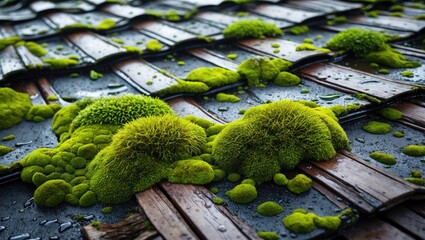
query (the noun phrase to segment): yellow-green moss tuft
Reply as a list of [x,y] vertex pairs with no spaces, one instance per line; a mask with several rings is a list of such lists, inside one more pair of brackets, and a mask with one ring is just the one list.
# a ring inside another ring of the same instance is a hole
[[209,183],[214,180],[215,176],[214,171],[211,166],[207,163],[201,160],[183,160],[176,162],[176,166],[171,173],[168,179],[171,183],[193,184],[197,184],[201,185]]
[[279,36],[283,34],[282,30],[275,25],[271,23],[267,23],[257,19],[252,19],[250,20],[242,20],[234,22],[234,23],[226,28],[223,32],[224,38],[233,38],[237,39],[248,38],[257,38],[270,37]]
[[280,72],[275,78],[272,82],[279,86],[295,86],[301,83],[301,79],[296,75],[288,72]]
[[[280,71],[268,58],[262,57],[253,57],[247,59],[238,66],[238,73],[243,77],[247,79],[249,85],[256,86],[260,85],[262,80],[267,82],[271,81],[278,75]],[[280,66],[282,65],[277,65]]]
[[219,197],[213,197],[212,202],[217,205],[221,205],[225,203],[223,199]]
[[112,213],[112,209],[113,211],[112,207],[109,206],[107,207],[102,208],[101,212],[104,214],[108,214]]
[[240,81],[240,75],[236,72],[218,67],[214,68],[198,68],[193,70],[189,73],[185,79],[187,81],[196,82],[200,82],[204,83],[211,88],[215,88],[225,86]]
[[280,71],[288,71],[293,64],[292,62],[279,58],[275,58],[269,61]]
[[383,152],[373,152],[368,156],[375,160],[381,163],[388,165],[392,165],[396,164],[397,161],[395,157],[390,154]]
[[250,184],[254,186],[256,185],[256,182],[252,179],[246,179],[242,180],[241,184]]
[[26,115],[25,118],[27,121],[40,122],[45,120],[46,119],[53,117],[55,113],[61,109],[61,106],[58,104],[50,104],[48,105],[36,105],[31,107],[31,108]]
[[387,107],[379,110],[379,114],[385,118],[389,120],[398,120],[402,118],[403,117],[403,113],[400,111],[396,109],[388,107]]
[[234,173],[230,173],[227,178],[230,182],[237,182],[241,179],[241,175],[238,173],[232,172]]
[[40,57],[45,56],[48,52],[40,45],[34,42],[26,42],[25,45],[26,48],[34,55],[38,57]]
[[78,59],[72,58],[48,58],[50,59],[45,59],[42,61],[51,65],[49,66],[53,69],[61,69],[65,68],[69,66],[73,66],[78,64]]
[[13,45],[18,42],[22,40],[17,36],[13,36],[9,37],[0,39],[0,51],[7,47],[7,46],[12,45]]
[[17,92],[10,88],[0,88],[0,130],[3,129],[9,128],[21,122],[24,118],[24,117],[30,109],[32,105],[30,98],[28,94],[22,93]]
[[341,224],[341,218],[337,216],[326,216],[324,217],[317,217],[313,219],[314,221],[315,226],[321,228],[333,231],[337,230]]
[[385,134],[391,132],[392,128],[390,124],[385,123],[377,121],[369,121],[367,124],[362,126],[362,129],[367,132],[374,134]]
[[40,207],[55,207],[65,201],[65,196],[69,193],[71,189],[71,185],[63,180],[52,180],[46,182],[36,189],[35,193],[34,194],[34,202]]
[[229,53],[226,57],[231,60],[234,60],[238,58],[238,55],[234,53],[230,54]]
[[143,50],[138,47],[134,46],[124,46],[124,48],[125,48],[127,52],[134,53],[138,54],[136,55],[141,55],[143,52]]
[[289,231],[297,233],[307,233],[313,231],[316,227],[314,222],[314,218],[318,217],[313,213],[293,212],[293,213],[284,218],[282,221],[285,226]]
[[161,51],[163,47],[161,43],[158,40],[154,39],[152,40],[150,40],[146,45],[146,49],[150,51],[155,52]]
[[240,101],[241,99],[235,95],[234,94],[218,93],[216,96],[216,100],[220,102],[228,102],[235,103]]
[[408,146],[407,146],[402,150],[404,154],[415,157],[420,157],[425,156],[425,146],[421,145],[410,145]]
[[3,141],[10,141],[15,139],[15,135],[13,134],[9,134],[11,135],[6,136],[1,139]]
[[290,191],[294,193],[299,194],[307,191],[311,188],[313,183],[311,179],[307,176],[303,174],[297,174],[293,179],[289,180],[287,186]]
[[276,203],[272,201],[268,201],[258,205],[257,210],[258,213],[265,216],[275,216],[283,212],[283,207]]
[[226,195],[234,202],[243,204],[251,202],[257,198],[257,192],[256,187],[250,184],[240,184],[236,186],[233,189],[226,192]]
[[6,155],[8,153],[14,150],[15,149],[2,145],[0,145],[0,156]]
[[279,235],[275,232],[258,231],[257,234],[259,237],[265,240],[277,240],[279,239]]
[[280,186],[285,186],[287,185],[289,180],[288,180],[284,174],[280,173],[276,173],[273,178],[274,183]]
[[115,21],[111,19],[104,19],[103,21],[98,24],[95,28],[97,30],[108,30],[112,28],[116,25],[116,21]]
[[298,25],[300,26],[296,26],[289,28],[291,29],[288,29],[289,32],[295,35],[301,35],[308,32],[309,31],[309,27],[305,25]]

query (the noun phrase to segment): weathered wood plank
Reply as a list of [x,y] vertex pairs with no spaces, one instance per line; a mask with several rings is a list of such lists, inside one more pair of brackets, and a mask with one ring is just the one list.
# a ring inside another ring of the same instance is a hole
[[413,211],[420,215],[424,218],[425,218],[425,200],[413,200],[403,204],[407,207]]
[[[108,240],[131,239],[145,239],[147,238],[139,238],[140,234],[149,227],[149,222],[144,214],[133,214],[133,215],[117,223],[111,224],[102,224],[97,228],[91,225],[92,224],[84,226],[81,230],[82,235],[87,239],[92,240]],[[148,230],[149,234],[144,235],[154,236],[158,234],[155,230]]]
[[217,54],[206,49],[202,49],[198,48],[197,49],[193,49],[186,51],[189,53],[205,61],[212,63],[217,66],[231,70],[236,71],[239,65],[235,63],[228,60],[224,56],[220,56]]
[[355,225],[343,231],[342,235],[349,240],[362,240],[366,239],[371,240],[384,240],[391,239],[406,240],[410,240],[414,239],[400,230],[393,226],[375,217],[373,218],[365,218],[360,221]]
[[47,103],[52,104],[59,103],[59,101],[57,100],[48,100],[48,97],[51,96],[55,96],[59,98],[60,97],[53,88],[50,84],[48,80],[45,78],[37,78],[35,81],[35,82],[37,86],[40,91],[43,98]]
[[412,235],[413,235],[419,239],[425,239],[425,218],[414,212],[402,205],[395,207],[385,212],[384,215],[389,219],[406,230]]
[[193,99],[189,98],[174,98],[172,99],[167,101],[168,105],[172,108],[176,114],[182,117],[189,115],[193,115],[197,117],[206,119],[211,121],[215,123],[225,123],[225,122],[217,117],[214,116],[203,108],[198,105]]
[[406,121],[416,125],[418,125],[425,128],[425,107],[423,107],[419,105],[407,102],[403,102],[395,105],[393,107],[397,109],[402,112],[403,112],[403,116],[402,121]]
[[258,4],[249,10],[253,12],[267,17],[288,21],[295,23],[301,23],[305,21],[319,16],[324,13],[318,12],[309,11],[298,9],[292,8],[288,6],[279,5],[265,4]]
[[161,234],[165,239],[199,239],[196,235],[190,228],[186,222],[183,218],[173,206],[171,202],[167,198],[156,186],[143,192],[136,194],[136,198],[139,204],[142,208],[151,222],[155,227]]
[[161,186],[167,193],[173,203],[190,223],[192,228],[204,239],[253,239],[258,237],[256,236],[248,236],[224,214],[217,207],[204,193],[208,191],[205,187],[201,186],[178,184],[172,184],[163,182]]

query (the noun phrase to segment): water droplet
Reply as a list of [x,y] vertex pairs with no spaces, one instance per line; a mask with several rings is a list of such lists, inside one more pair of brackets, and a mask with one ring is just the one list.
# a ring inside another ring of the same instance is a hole
[[90,215],[88,215],[84,217],[84,220],[88,221],[93,219],[96,217],[92,214]]
[[337,201],[342,202],[344,200],[340,197],[337,197],[336,199]]
[[9,216],[7,217],[5,217],[1,218],[1,221],[6,221],[10,219],[12,217]]
[[70,222],[64,222],[66,223],[62,223],[60,226],[59,231],[61,233],[71,228],[72,227],[72,223]]
[[225,226],[223,225],[219,225],[217,228],[218,231],[222,232],[226,232],[227,230]]
[[29,141],[27,142],[23,142],[15,143],[15,147],[18,147],[31,144],[32,142],[33,141]]
[[59,237],[57,236],[53,236],[49,237],[49,240],[59,240]]
[[17,201],[13,201],[11,205],[13,205],[17,204]]
[[1,232],[7,228],[5,226],[1,226],[0,224],[0,232]]
[[48,227],[54,224],[59,222],[58,219],[55,219],[47,221],[44,225],[46,227]]
[[28,207],[32,205],[34,201],[34,198],[33,197],[29,199],[24,203],[24,207]]
[[296,238],[299,236],[295,233],[291,233],[290,236],[292,238]]
[[19,212],[19,213],[23,213],[25,210],[24,209],[20,209]]
[[10,237],[9,240],[22,240],[30,238],[30,234],[29,233],[26,233],[22,234]]
[[47,220],[43,220],[39,222],[39,225],[43,225],[47,223]]

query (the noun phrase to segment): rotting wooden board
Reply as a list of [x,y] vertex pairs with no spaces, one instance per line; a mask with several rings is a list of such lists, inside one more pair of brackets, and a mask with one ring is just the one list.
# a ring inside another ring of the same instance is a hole
[[208,239],[258,239],[257,235],[248,235],[244,232],[224,214],[216,206],[207,196],[205,193],[209,191],[205,187],[192,185],[164,183],[160,184],[173,203],[187,220],[193,229],[195,231],[199,234],[201,238]]
[[412,200],[410,201],[405,203],[404,205],[408,208],[415,212],[416,213],[420,215],[424,218],[425,218],[425,200]]
[[[21,61],[15,50],[13,46],[7,46],[0,54],[0,63],[1,71],[3,75],[2,78],[8,77],[6,76],[16,71],[25,70],[25,67]],[[0,80],[1,82],[1,77]]]
[[401,205],[389,210],[384,213],[385,217],[386,217],[391,221],[398,225],[402,228],[407,231],[412,235],[419,239],[425,239],[425,218],[416,213],[402,205]]
[[249,10],[249,11],[268,17],[287,21],[296,23],[300,23],[322,15],[324,14],[320,12],[306,11],[281,5],[259,4]]
[[23,46],[20,46],[16,48],[16,50],[19,55],[25,66],[29,68],[34,67],[41,65],[41,66],[44,65],[44,64],[40,58],[34,55],[29,51],[27,47]]
[[319,63],[305,67],[298,72],[305,77],[314,81],[328,83],[342,88],[346,88],[348,91],[361,92],[380,99],[389,100],[392,98],[402,94],[406,94],[413,91],[412,89],[413,85],[406,83],[395,82],[387,79],[359,71],[340,66],[335,64]]
[[205,21],[214,24],[215,26],[224,28],[229,25],[239,20],[241,20],[234,16],[232,16],[226,15],[222,13],[206,11],[205,12],[197,13],[199,14],[195,15],[195,19],[197,19],[201,21]]
[[373,18],[362,16],[358,16],[360,17],[349,18],[348,21],[366,25],[378,26],[380,27],[398,30],[411,31],[418,32],[425,28],[425,24],[423,21],[411,19],[402,18],[389,16],[379,16],[375,18]]
[[403,122],[408,122],[419,126],[423,128],[425,128],[425,108],[419,105],[412,103],[407,102],[403,102],[395,105],[393,107],[397,109],[403,113],[403,118],[400,120]]
[[225,68],[231,70],[236,71],[239,65],[235,63],[228,60],[223,56],[218,55],[218,54],[213,52],[206,49],[201,49],[197,48],[199,49],[193,49],[186,51],[189,53],[203,60],[214,64],[219,67]]
[[72,15],[66,13],[61,12],[57,12],[46,15],[49,21],[56,25],[56,29],[62,29],[66,27],[66,26],[70,26],[77,23],[77,22],[73,17],[72,19]]
[[371,240],[384,240],[388,239],[407,240],[413,240],[414,238],[410,236],[388,223],[383,221],[376,217],[371,218],[365,218],[360,221],[354,226],[344,230],[342,234],[346,239],[351,240],[362,240],[366,239]]
[[56,103],[60,103],[59,102],[58,100],[53,100],[53,101],[48,99],[49,96],[54,96],[59,97],[59,96],[50,84],[48,80],[45,78],[39,78],[34,81],[36,82],[38,89],[39,89],[44,100],[50,104]]
[[190,33],[183,31],[179,29],[173,28],[163,23],[158,21],[148,20],[134,25],[137,29],[151,32],[152,33],[175,43],[185,41],[185,40],[196,39],[196,36]]
[[156,187],[154,187],[143,192],[136,194],[136,198],[139,204],[143,209],[147,216],[155,227],[161,234],[165,239],[199,239],[193,231],[191,230],[186,222],[163,193]]
[[225,122],[216,117],[212,116],[212,114],[208,112],[197,104],[193,99],[185,98],[173,98],[175,99],[168,100],[167,103],[173,109],[176,114],[182,117],[189,115],[193,115],[197,117],[206,119],[216,123],[223,123]]
[[109,4],[102,8],[103,11],[108,12],[117,16],[125,18],[130,19],[142,16],[143,15],[147,12],[143,9],[138,7],[134,7],[129,5],[115,4]]

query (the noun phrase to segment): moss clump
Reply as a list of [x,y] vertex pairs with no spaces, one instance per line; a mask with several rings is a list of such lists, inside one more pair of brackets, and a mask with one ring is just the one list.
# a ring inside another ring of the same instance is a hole
[[45,59],[42,61],[51,65],[49,66],[53,69],[61,69],[66,68],[69,66],[73,66],[78,64],[78,59],[73,58],[69,57],[71,58],[53,58]]
[[377,121],[369,121],[367,124],[362,126],[362,129],[367,132],[374,134],[385,134],[391,132],[392,128],[389,124]]
[[297,35],[301,35],[308,32],[309,31],[309,27],[305,25],[299,25],[301,26],[296,26],[292,27],[289,29],[287,30],[292,34]]
[[57,96],[53,95],[49,95],[47,98],[48,101],[58,101],[59,99]]
[[373,152],[368,156],[371,158],[381,163],[388,165],[393,165],[397,162],[395,157],[387,153],[383,152]]
[[108,214],[112,213],[112,209],[113,211],[112,207],[108,206],[110,207],[106,207],[102,208],[101,212],[104,214]]
[[408,146],[407,146],[402,150],[404,154],[415,157],[420,157],[425,156],[425,146],[421,145],[410,145]]
[[66,195],[70,192],[71,188],[71,185],[63,180],[52,180],[46,182],[36,189],[36,190],[34,194],[34,202],[40,207],[55,207],[62,203],[65,199]]
[[218,67],[213,68],[198,68],[193,70],[189,73],[185,79],[186,81],[197,82],[205,83],[209,88],[215,88],[231,84],[240,81],[240,75],[236,72]]
[[274,183],[280,186],[285,186],[287,185],[289,181],[284,174],[280,173],[276,173],[273,178]]
[[346,214],[342,214],[337,216],[328,216],[320,217],[313,213],[309,213],[303,209],[295,209],[292,214],[286,217],[282,221],[286,228],[292,232],[299,233],[307,233],[313,231],[317,227],[333,231],[337,230],[341,224],[341,217]]
[[3,141],[9,141],[15,139],[15,135],[13,134],[9,134],[11,135],[6,136],[1,139]]
[[108,30],[112,28],[116,25],[116,21],[115,21],[111,19],[104,19],[103,21],[98,24],[95,28],[95,30]]
[[226,172],[238,172],[258,183],[272,180],[275,174],[280,172],[280,168],[293,169],[302,159],[307,159],[319,161],[325,161],[333,157],[336,153],[335,149],[348,149],[348,139],[331,110],[324,108],[311,108],[302,104],[288,100],[283,100],[272,103],[254,107],[248,110],[242,118],[227,125],[214,141],[212,156],[218,166]]
[[14,150],[15,149],[2,145],[0,145],[0,156],[6,155],[8,153]]
[[[114,135],[112,143],[107,147],[97,154],[93,161],[88,166],[88,175],[90,178],[91,189],[96,192],[99,200],[106,203],[118,203],[126,201],[136,192],[143,191],[149,188],[161,180],[169,177],[172,172],[172,163],[181,159],[187,159],[200,154],[205,150],[206,142],[205,130],[187,120],[171,115],[153,116],[138,119],[127,124]],[[195,166],[191,164],[183,164],[178,166],[183,174],[186,166]],[[209,172],[211,180],[215,177],[212,168]],[[194,165],[196,166],[202,166],[205,171],[205,165]],[[187,175],[181,174],[181,178]],[[188,181],[191,178],[184,178]]]
[[308,191],[312,186],[312,180],[307,176],[303,174],[297,174],[293,179],[289,180],[287,186],[290,191],[294,193],[299,194]]
[[273,83],[279,86],[295,86],[301,83],[301,79],[296,75],[288,72],[280,72],[275,78],[273,81]]
[[213,197],[212,202],[217,205],[221,205],[225,203],[223,199],[219,197]]
[[158,40],[154,39],[147,42],[146,47],[146,49],[150,51],[155,52],[161,51],[163,47],[161,43]]
[[207,163],[201,160],[183,160],[176,162],[176,166],[171,173],[168,180],[173,183],[180,183],[187,184],[185,183],[197,184],[201,185],[209,183],[214,180],[215,176],[214,171],[211,166]]
[[143,50],[138,47],[134,46],[123,46],[126,50],[128,52],[132,53],[136,53],[137,55],[141,55],[143,52]]
[[95,71],[96,70],[91,70],[90,73],[90,79],[92,80],[96,80],[104,76],[103,75],[103,74],[100,73]]
[[422,178],[422,174],[419,170],[415,169],[411,170],[411,176],[414,178]]
[[32,105],[29,95],[27,94],[17,92],[10,88],[0,88],[0,130],[9,128],[21,122],[26,114],[30,109]]
[[405,136],[405,133],[402,131],[396,131],[398,132],[394,132],[393,135],[394,137],[401,138]]
[[377,98],[373,97],[367,94],[362,93],[358,93],[354,96],[358,99],[361,100],[366,100],[370,102],[380,104],[381,102],[382,101]]
[[314,222],[315,226],[321,228],[333,231],[337,230],[341,224],[341,218],[338,216],[326,216],[324,217],[318,217],[314,218]]
[[16,44],[18,42],[22,40],[17,36],[12,36],[10,37],[0,39],[0,51],[7,47],[7,46]]
[[226,192],[226,195],[234,202],[243,204],[251,202],[257,198],[257,192],[256,187],[250,184],[240,184],[236,186],[233,189]]
[[234,60],[238,58],[238,55],[233,53],[232,54],[228,54],[226,57],[231,60]]
[[288,71],[293,64],[292,62],[279,58],[276,58],[269,61],[280,71]]
[[256,185],[256,182],[252,179],[245,179],[240,183],[243,184],[250,184],[254,186]]
[[237,182],[241,179],[241,175],[238,173],[230,173],[227,178],[230,182]]
[[382,68],[378,70],[378,73],[383,74],[389,74],[390,72],[390,70],[385,68]]
[[401,75],[405,77],[410,77],[408,78],[414,77],[414,73],[411,71],[406,71],[408,70],[401,72]]
[[398,120],[402,118],[403,117],[403,113],[400,111],[396,109],[388,107],[387,107],[379,110],[379,114],[385,118],[389,120]]
[[79,205],[82,207],[88,207],[93,205],[98,201],[96,195],[93,191],[87,191],[87,192],[83,194],[79,200]]
[[246,60],[239,65],[237,70],[239,74],[243,77],[247,79],[249,85],[256,86],[260,85],[260,80],[266,81],[268,82],[273,80],[278,75],[280,71],[268,58],[262,57],[253,57]]
[[53,117],[55,113],[61,109],[61,106],[58,104],[50,104],[48,105],[40,105],[32,106],[31,108],[26,115],[25,118],[27,121],[40,122],[44,121],[46,119]]
[[193,123],[198,124],[196,125],[200,126],[205,129],[205,130],[214,125],[214,123],[206,119],[197,117],[193,115],[188,115],[184,117],[187,120],[191,121]]
[[79,112],[75,119],[71,122],[70,131],[72,131],[80,126],[96,124],[105,124],[122,125],[138,118],[143,117],[157,115],[171,114],[174,112],[164,101],[150,97],[139,95],[133,95],[130,94],[116,97],[100,98]]
[[40,45],[34,42],[26,42],[25,45],[26,48],[34,55],[38,57],[40,57],[45,56],[48,52]]
[[206,92],[211,89],[210,88],[207,84],[200,82],[185,81],[180,79],[177,79],[177,83],[173,85],[172,85],[168,88],[161,90],[155,93],[159,96],[163,96],[181,93],[202,93]]
[[337,34],[329,40],[326,46],[327,47],[333,50],[342,50],[354,53],[356,56],[363,57],[366,61],[385,65],[396,68],[413,68],[421,65],[417,62],[413,62],[409,61],[399,52],[393,49],[386,43],[388,39],[383,33],[363,29],[351,28]]
[[218,93],[216,96],[216,100],[220,102],[228,102],[235,103],[240,101],[241,99],[235,95],[234,94]]
[[214,181],[220,181],[224,179],[226,175],[225,171],[224,171],[221,169],[214,169]]
[[303,43],[299,45],[298,45],[295,50],[298,51],[317,51],[325,53],[327,53],[332,52],[329,49],[325,48],[319,48],[310,43]]
[[421,186],[425,186],[425,179],[423,178],[416,178],[410,177],[412,178],[405,178],[405,180],[414,184]]
[[283,207],[276,203],[272,201],[267,201],[269,202],[265,202],[259,205],[258,204],[257,211],[258,213],[265,216],[275,216],[283,212]]
[[349,104],[345,106],[343,106],[338,104],[330,107],[330,108],[337,117],[345,116],[346,115],[352,112],[358,111],[360,108],[360,106],[356,104]]
[[257,234],[259,237],[265,240],[277,240],[279,239],[279,235],[275,232],[258,231]]
[[271,37],[278,36],[283,34],[282,30],[275,25],[270,23],[267,23],[257,19],[253,20],[242,20],[234,22],[234,23],[226,28],[223,32],[224,38],[233,38],[237,39],[248,38],[258,38]]

